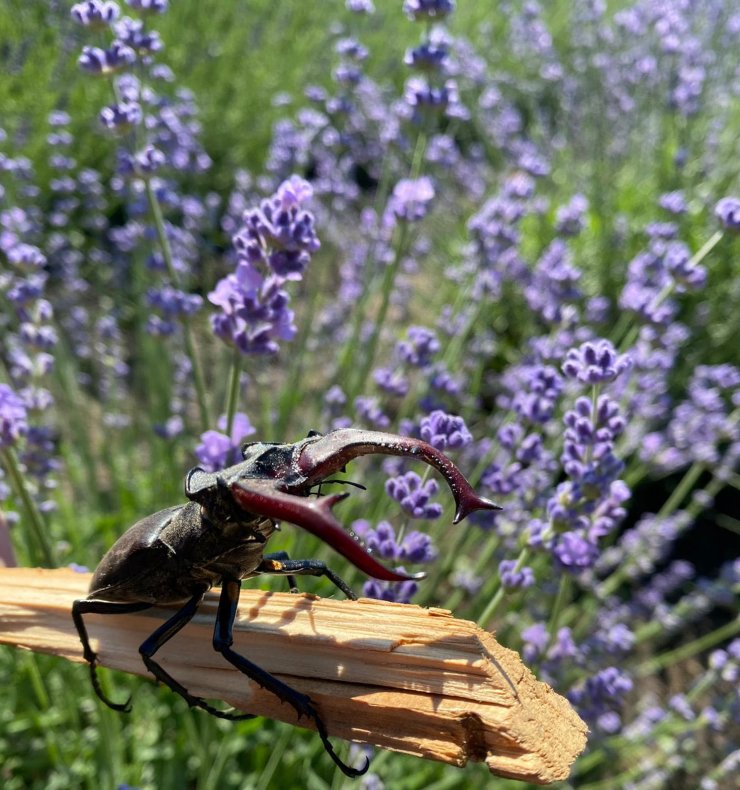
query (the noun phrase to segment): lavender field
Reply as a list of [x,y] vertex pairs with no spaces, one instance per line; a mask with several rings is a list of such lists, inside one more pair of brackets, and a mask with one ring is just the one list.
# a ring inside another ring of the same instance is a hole
[[[184,500],[183,481],[190,467],[219,470],[240,460],[243,441],[295,442],[309,433],[353,426],[421,438],[452,458],[480,494],[503,506],[453,525],[453,504],[435,472],[403,459],[353,462],[345,478],[367,488],[326,487],[351,494],[334,512],[385,565],[428,574],[424,580],[395,583],[369,579],[307,532],[286,523],[269,550],[323,560],[363,596],[445,608],[490,630],[573,705],[590,729],[588,745],[565,786],[588,790],[723,790],[736,786],[740,765],[740,31],[740,10],[734,0],[311,0],[293,1],[142,0],[11,3],[0,9],[0,564],[91,569],[135,520]],[[104,693],[133,701],[129,715],[110,710],[95,697],[86,667],[3,647],[0,652],[0,782],[6,790],[74,788],[427,789],[525,786],[492,776],[479,764],[458,768],[333,740],[342,760],[370,771],[349,780],[332,761],[314,732],[263,719],[235,722],[214,719],[160,685],[102,669]],[[329,580],[306,578],[302,590],[337,596]],[[285,591],[285,580],[263,576],[244,585]]]

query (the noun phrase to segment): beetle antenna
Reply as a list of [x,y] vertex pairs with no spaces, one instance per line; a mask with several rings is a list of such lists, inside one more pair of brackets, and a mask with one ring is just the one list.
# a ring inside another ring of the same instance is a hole
[[322,496],[322,486],[330,483],[347,485],[364,491],[368,490],[366,486],[355,481],[344,479],[328,479],[322,481],[316,485],[316,491],[310,492],[317,496]]

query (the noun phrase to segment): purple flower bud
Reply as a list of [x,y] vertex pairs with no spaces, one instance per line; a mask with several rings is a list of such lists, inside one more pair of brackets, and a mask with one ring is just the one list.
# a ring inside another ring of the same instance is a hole
[[714,209],[715,215],[725,229],[734,232],[740,232],[740,198],[732,196],[727,196],[718,201]]
[[0,384],[0,448],[5,448],[14,445],[20,437],[27,433],[28,428],[26,407],[23,400],[6,384]]
[[441,410],[436,410],[421,420],[420,431],[421,438],[439,450],[454,449],[464,447],[472,442],[472,436],[466,426],[462,417],[449,414]]
[[404,59],[404,63],[409,66],[420,71],[431,72],[438,72],[442,70],[449,55],[449,49],[445,42],[424,41],[418,46],[412,49],[407,50]]
[[140,54],[145,55],[155,53],[163,49],[163,44],[157,31],[145,32],[142,20],[136,20],[125,17],[113,25],[114,32],[120,42]]
[[382,582],[375,580],[366,581],[363,587],[363,595],[369,598],[373,598],[390,602],[409,603],[415,594],[418,588],[418,584],[413,581],[408,581],[397,583]]
[[218,421],[219,431],[210,430],[205,432],[201,435],[201,442],[195,449],[196,457],[206,471],[216,471],[238,462],[241,458],[240,447],[245,438],[255,433],[255,429],[246,414],[238,412],[234,415],[231,436],[225,435],[226,425],[226,415],[221,416]]
[[109,130],[116,131],[126,130],[133,126],[137,125],[142,122],[143,116],[141,106],[136,102],[122,102],[118,104],[104,107],[99,114],[99,119],[102,126]]
[[517,560],[504,560],[499,565],[499,573],[503,587],[507,589],[523,589],[532,586],[535,580],[533,570],[529,567],[525,566],[517,569]]
[[597,548],[583,537],[580,532],[569,531],[559,535],[553,549],[553,554],[562,567],[572,571],[577,572],[593,566],[598,556]]
[[126,68],[136,62],[136,54],[134,50],[118,41],[114,41],[109,49],[105,50],[98,47],[84,46],[78,63],[83,70],[95,75],[107,75]]
[[377,385],[386,393],[400,397],[404,396],[408,393],[409,387],[409,383],[406,377],[399,371],[388,368],[377,368],[373,373],[373,378]]
[[549,641],[549,635],[545,623],[537,623],[523,630],[521,636],[524,644],[523,651],[523,656],[526,662],[532,662],[538,659],[544,651]]
[[411,471],[401,475],[387,480],[385,486],[386,492],[390,497],[399,502],[407,513],[413,518],[428,519],[436,519],[442,514],[442,505],[428,501],[438,492],[438,485],[435,480],[429,480],[423,483],[417,473]]
[[674,191],[660,195],[659,202],[660,207],[672,214],[677,215],[685,214],[688,209],[684,193],[680,191]]
[[631,366],[631,359],[626,355],[618,355],[610,341],[604,339],[594,342],[585,342],[580,347],[571,349],[567,352],[566,359],[562,366],[563,373],[569,378],[576,379],[589,384],[598,384],[612,381]]
[[72,8],[70,13],[73,19],[80,24],[89,28],[105,28],[118,18],[120,12],[117,3],[106,0],[86,0],[86,2],[77,3]]
[[350,12],[360,14],[372,14],[376,11],[372,0],[346,0],[346,7]]
[[395,186],[388,204],[388,212],[399,220],[409,222],[419,221],[426,216],[431,202],[435,195],[435,191],[431,181],[427,176],[416,179],[401,179]]
[[440,344],[434,331],[422,326],[411,326],[407,331],[407,339],[396,344],[396,352],[403,361],[414,367],[422,368],[427,367],[431,364],[432,358],[440,349]]
[[408,533],[404,538],[401,544],[400,549],[399,559],[412,563],[426,563],[434,561],[438,555],[438,551],[433,545],[431,537],[425,533],[414,530]]
[[582,195],[578,194],[573,196],[569,203],[558,208],[556,212],[556,229],[559,234],[565,236],[576,236],[585,228],[585,216],[589,206],[588,200]]
[[143,14],[162,14],[166,12],[168,8],[168,4],[169,0],[126,0],[127,4],[133,9]]
[[404,0],[403,11],[411,21],[439,20],[450,14],[455,9],[455,4],[454,0]]
[[357,414],[360,419],[376,428],[388,428],[390,424],[390,419],[382,410],[379,404],[378,398],[372,397],[359,396],[355,400],[354,404]]

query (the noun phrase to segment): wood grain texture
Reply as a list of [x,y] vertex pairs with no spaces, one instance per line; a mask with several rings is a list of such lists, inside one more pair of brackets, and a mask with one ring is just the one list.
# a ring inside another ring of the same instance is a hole
[[[244,590],[235,627],[235,649],[291,686],[310,695],[324,719],[330,735],[462,766],[469,760],[484,761],[492,773],[540,784],[566,779],[573,761],[585,747],[587,728],[566,700],[532,675],[516,653],[497,644],[492,634],[445,611],[364,599],[352,601]],[[0,568],[0,643],[83,661],[81,647],[70,613],[73,599],[85,597],[91,576],[67,570]],[[240,709],[310,728],[305,718],[298,723],[293,709],[249,681],[212,649],[211,641],[218,594],[210,592],[193,621],[156,655],[164,667],[194,695],[223,700]],[[86,615],[88,630],[102,665],[147,677],[137,646],[171,613],[173,609],[155,608],[132,615]]]

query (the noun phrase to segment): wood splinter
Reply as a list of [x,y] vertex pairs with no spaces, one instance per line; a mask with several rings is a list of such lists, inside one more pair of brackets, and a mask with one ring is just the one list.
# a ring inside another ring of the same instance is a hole
[[[485,762],[492,774],[543,785],[568,778],[572,763],[585,747],[587,728],[566,700],[526,669],[518,654],[499,645],[491,634],[468,621],[456,619],[446,610],[370,600],[351,601],[244,589],[234,632],[236,648],[254,662],[314,700],[333,736],[461,766],[469,760]],[[83,662],[81,646],[70,613],[73,600],[86,596],[91,575],[68,570],[0,569],[0,643]],[[298,722],[292,708],[253,684],[212,650],[211,642],[218,595],[210,592],[192,622],[157,654],[165,668],[192,693],[210,699],[222,699],[239,709],[302,726],[311,726],[304,718]],[[85,618],[102,666],[147,676],[137,648],[173,610],[154,608],[135,614],[111,616],[89,615]]]

